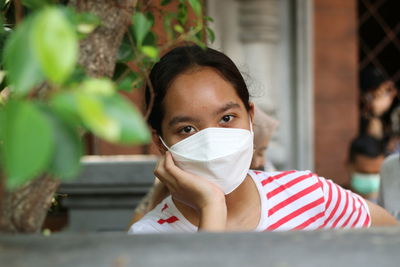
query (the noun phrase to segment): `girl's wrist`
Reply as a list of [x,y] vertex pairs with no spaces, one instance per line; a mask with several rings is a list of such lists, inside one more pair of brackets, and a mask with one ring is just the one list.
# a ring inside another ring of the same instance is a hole
[[224,203],[213,203],[215,204],[205,206],[199,210],[199,217],[200,221],[199,222],[199,231],[224,231],[226,227],[227,217],[227,207],[225,201],[222,202]]

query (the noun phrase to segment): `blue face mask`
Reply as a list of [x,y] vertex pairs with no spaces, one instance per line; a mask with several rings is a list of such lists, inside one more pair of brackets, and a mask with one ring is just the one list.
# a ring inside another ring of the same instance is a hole
[[370,174],[358,173],[356,172],[351,175],[351,184],[353,189],[358,192],[362,194],[368,194],[376,192],[379,190],[380,182],[380,175],[378,174]]

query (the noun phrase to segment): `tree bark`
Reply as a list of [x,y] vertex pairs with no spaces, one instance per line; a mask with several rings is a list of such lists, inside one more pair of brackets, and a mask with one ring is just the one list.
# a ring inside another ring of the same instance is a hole
[[133,9],[136,5],[137,0],[71,0],[70,5],[74,6],[78,12],[89,12],[97,16],[101,19],[101,25],[94,30],[89,36],[80,42],[80,52],[79,63],[86,71],[89,76],[96,77],[106,76],[111,77],[113,74],[115,66],[117,54],[120,44],[130,22],[133,11]]
[[13,192],[3,191],[3,196],[0,208],[0,232],[17,233],[34,233],[40,230],[52,201],[53,196],[59,184],[58,180],[53,179],[48,176],[43,176],[33,180],[27,184]]
[[[96,77],[106,76],[112,77],[114,71],[118,49],[129,24],[133,9],[136,5],[137,0],[71,0],[69,4],[74,7],[79,12],[88,12],[97,15],[101,20],[101,25],[94,30],[89,36],[80,42],[80,57],[78,62],[85,70],[89,76]],[[43,176],[31,181],[24,186],[13,192],[8,192],[4,190],[4,184],[0,184],[0,232],[17,233],[34,233],[40,230],[52,201],[53,196],[60,182],[47,176]]]

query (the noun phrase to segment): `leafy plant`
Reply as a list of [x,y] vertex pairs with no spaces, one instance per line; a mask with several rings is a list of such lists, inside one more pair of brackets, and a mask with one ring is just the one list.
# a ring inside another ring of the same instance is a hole
[[[101,19],[90,13],[78,13],[70,7],[53,3],[59,1],[43,0],[24,0],[20,1],[0,1],[3,12],[0,19],[4,24],[0,32],[0,44],[3,44],[2,51],[1,74],[5,74],[5,80],[1,81],[0,96],[0,170],[5,178],[5,185],[8,190],[14,190],[45,172],[61,179],[70,179],[78,174],[80,158],[83,154],[82,133],[88,131],[101,138],[114,143],[131,144],[149,143],[150,135],[141,112],[118,92],[140,89],[146,81],[152,90],[148,77],[150,68],[166,50],[182,42],[192,42],[204,47],[204,32],[211,38],[214,33],[205,25],[201,0],[180,0],[176,12],[166,11],[161,7],[172,4],[171,1],[161,0],[158,6],[151,6],[146,1],[138,3],[132,15],[131,23],[118,50],[116,70],[112,79],[105,77],[89,77],[78,64],[79,50],[79,41],[85,39],[102,24]],[[153,29],[155,17],[161,18],[167,39],[161,43]],[[21,17],[21,7],[25,11],[26,17]]]

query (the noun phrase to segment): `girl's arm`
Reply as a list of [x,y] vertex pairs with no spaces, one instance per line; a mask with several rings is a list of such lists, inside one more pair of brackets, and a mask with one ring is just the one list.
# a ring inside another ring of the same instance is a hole
[[368,206],[370,212],[371,222],[371,226],[391,226],[395,225],[399,226],[399,222],[397,222],[395,218],[387,211],[381,207],[367,200],[365,200]]
[[199,231],[224,231],[226,227],[227,213],[227,209],[224,194],[220,188],[204,178],[189,173],[184,171],[175,165],[170,152],[167,151],[165,155],[159,161],[155,170],[155,174],[166,186],[173,197],[182,203],[193,208],[197,211],[199,219]]
[[223,201],[220,201],[221,203],[208,206],[201,209],[199,215],[199,223],[198,230],[201,231],[214,231],[221,232],[225,231],[226,227],[227,217],[227,210],[225,200],[224,198]]

